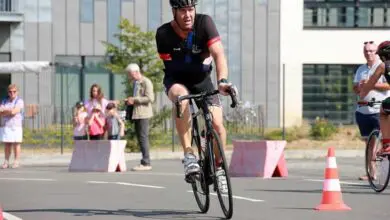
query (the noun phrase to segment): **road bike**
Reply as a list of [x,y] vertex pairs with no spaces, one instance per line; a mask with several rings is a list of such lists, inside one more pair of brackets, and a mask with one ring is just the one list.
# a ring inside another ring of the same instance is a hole
[[[389,169],[390,171],[390,164],[389,162],[390,158],[390,154],[377,154],[382,148],[382,134],[380,130],[376,129],[369,134],[367,140],[365,154],[365,168],[367,176],[368,181],[372,189],[377,192],[381,192],[385,190],[389,184],[390,174]],[[381,101],[375,101],[375,98],[370,101],[358,101],[358,105],[363,106],[368,106],[372,107],[375,105],[381,104]]]
[[[233,216],[233,207],[232,188],[229,175],[227,161],[224,152],[222,143],[218,134],[212,125],[212,115],[209,108],[210,107],[206,100],[210,96],[218,94],[219,90],[217,90],[196,94],[192,94],[183,96],[179,96],[176,102],[176,116],[180,118],[181,116],[181,101],[185,100],[189,100],[189,104],[192,118],[192,127],[191,131],[192,137],[191,144],[196,146],[198,153],[198,163],[200,167],[200,172],[186,176],[186,181],[192,185],[192,189],[197,203],[202,213],[206,213],[209,209],[210,203],[210,185],[212,185],[214,192],[216,192],[223,212],[226,218],[229,219]],[[229,95],[230,95],[232,102],[231,107],[235,108],[237,104],[236,93],[236,89],[230,89]],[[226,187],[225,189],[217,183],[219,178],[226,178]],[[203,119],[205,126],[202,130],[200,130],[198,117],[204,118]],[[215,154],[221,158],[220,162],[220,167],[217,167]],[[196,111],[193,101],[197,104],[198,110]],[[218,172],[218,178],[217,177],[216,172]],[[227,202],[223,200],[227,198]]]

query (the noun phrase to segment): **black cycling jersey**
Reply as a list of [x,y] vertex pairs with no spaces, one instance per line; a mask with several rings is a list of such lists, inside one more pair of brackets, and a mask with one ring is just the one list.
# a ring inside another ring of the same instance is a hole
[[209,46],[221,39],[212,18],[210,16],[202,14],[196,14],[193,30],[188,35],[186,39],[182,39],[174,30],[170,22],[163,24],[157,29],[156,38],[157,47],[160,58],[163,60],[165,67],[164,71],[165,73],[165,78],[172,78],[180,81],[196,83],[202,81],[209,76],[212,69],[211,59],[210,57]]

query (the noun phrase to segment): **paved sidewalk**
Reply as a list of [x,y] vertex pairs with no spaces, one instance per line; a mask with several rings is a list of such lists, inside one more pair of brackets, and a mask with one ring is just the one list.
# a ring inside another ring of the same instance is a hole
[[[23,165],[65,165],[70,163],[72,153],[65,153],[62,155],[59,153],[55,153],[47,154],[49,153],[31,154],[23,154],[21,159]],[[285,159],[301,159],[305,158],[309,159],[322,158],[326,157],[327,153],[327,149],[315,150],[297,150],[285,150]],[[152,151],[150,152],[151,156],[151,160],[174,159],[179,160],[183,158],[183,154],[181,152],[161,151]],[[339,158],[364,157],[364,150],[348,150],[336,149],[336,157]],[[140,153],[126,153],[126,161],[136,160],[140,160]],[[232,150],[230,150],[225,153],[227,158],[231,158]],[[0,162],[2,162],[4,157],[4,153],[0,153]],[[11,157],[11,163],[12,161],[12,155]]]

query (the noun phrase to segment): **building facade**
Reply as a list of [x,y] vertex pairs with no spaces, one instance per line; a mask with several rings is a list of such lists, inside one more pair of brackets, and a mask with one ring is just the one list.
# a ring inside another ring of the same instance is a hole
[[[326,0],[200,0],[196,11],[208,14],[213,17],[223,41],[228,60],[231,81],[239,87],[240,99],[263,107],[265,127],[276,127],[300,124],[303,118],[313,120],[316,116],[327,117],[334,121],[344,123],[353,123],[354,97],[351,88],[351,83],[356,65],[364,63],[362,52],[362,42],[369,40],[380,41],[388,39],[390,22],[389,4],[384,0],[355,0],[338,2]],[[0,61],[49,61],[74,64],[84,67],[57,68],[53,71],[37,74],[1,74],[0,90],[4,91],[4,86],[11,82],[18,84],[21,89],[21,94],[28,103],[56,109],[62,106],[72,106],[76,101],[88,98],[90,84],[97,83],[101,85],[106,96],[110,99],[122,99],[124,94],[123,76],[112,74],[98,65],[107,61],[103,41],[118,43],[113,35],[118,32],[117,24],[123,16],[138,25],[145,31],[154,31],[159,25],[172,19],[172,14],[168,0],[0,0]],[[157,97],[157,107],[170,104],[162,92]],[[227,110],[230,99],[223,98]]]

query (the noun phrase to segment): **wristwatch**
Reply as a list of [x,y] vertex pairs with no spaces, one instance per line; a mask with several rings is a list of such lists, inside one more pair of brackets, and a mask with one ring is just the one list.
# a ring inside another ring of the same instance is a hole
[[228,83],[227,79],[223,78],[217,81],[218,86],[220,83]]

